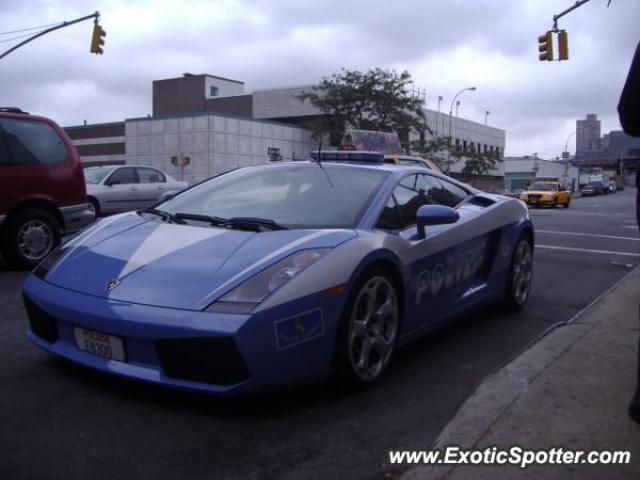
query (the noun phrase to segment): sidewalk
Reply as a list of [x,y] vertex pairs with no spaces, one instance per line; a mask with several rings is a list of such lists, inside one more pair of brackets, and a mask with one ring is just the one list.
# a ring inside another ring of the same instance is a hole
[[487,378],[464,404],[440,436],[434,448],[455,445],[484,449],[493,446],[507,449],[515,445],[536,450],[557,447],[575,450],[627,450],[631,452],[630,465],[571,465],[531,466],[524,470],[514,466],[494,466],[473,465],[446,467],[417,466],[404,474],[402,480],[416,480],[444,478],[448,480],[471,479],[510,479],[521,478],[544,479],[640,479],[640,426],[628,417],[627,408],[634,392],[637,375],[639,322],[638,309],[640,298],[640,268],[636,268],[611,290],[567,324],[554,330],[499,371]]

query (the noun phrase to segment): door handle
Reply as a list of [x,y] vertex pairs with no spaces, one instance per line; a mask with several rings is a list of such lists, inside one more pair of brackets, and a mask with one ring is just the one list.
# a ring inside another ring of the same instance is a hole
[[136,191],[139,189],[136,187],[130,187],[130,191]]

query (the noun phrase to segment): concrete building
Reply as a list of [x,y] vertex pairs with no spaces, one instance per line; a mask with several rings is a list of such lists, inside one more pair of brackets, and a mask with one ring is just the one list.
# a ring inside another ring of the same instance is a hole
[[114,123],[108,123],[65,127],[66,132],[73,142],[83,162],[88,165],[99,164],[103,165],[122,164],[126,162],[126,153],[125,122],[116,122]]
[[[155,165],[173,174],[179,173],[189,180],[196,181],[232,168],[266,162],[275,157],[286,160],[308,158],[309,152],[317,147],[317,140],[313,140],[309,124],[324,114],[307,101],[303,102],[295,97],[306,90],[312,89],[312,85],[256,90],[251,93],[245,93],[244,82],[211,75],[186,73],[180,77],[153,81],[153,116],[113,123],[67,127],[66,130],[78,148],[82,161],[87,164],[136,163]],[[506,131],[454,116],[451,120],[451,138],[456,146],[504,155]],[[428,124],[436,136],[448,136],[449,116],[442,113],[425,109]],[[181,155],[190,156],[191,164],[179,172],[170,163],[171,156]],[[504,167],[500,162],[494,172],[489,172],[487,177],[502,182]],[[451,165],[451,174],[459,174],[464,166],[464,159]]]
[[[301,128],[269,121],[258,120],[212,113],[201,113],[147,118],[128,119],[125,123],[126,137],[126,163],[156,166],[178,179],[183,179],[193,183],[238,167],[268,163],[270,159],[276,156],[282,160],[305,159],[316,144],[311,138],[311,132]],[[191,160],[189,165],[183,168],[171,164],[171,157],[181,154],[188,156]]]
[[544,160],[533,156],[526,156],[522,157],[504,157],[504,176],[505,188],[513,192],[513,191],[525,189],[530,182],[536,177],[554,177],[573,188],[574,190],[578,188],[579,173],[579,169],[568,162]]
[[601,146],[601,124],[596,115],[592,113],[586,115],[586,119],[576,121],[576,155],[579,156],[581,152],[588,150],[598,150]]

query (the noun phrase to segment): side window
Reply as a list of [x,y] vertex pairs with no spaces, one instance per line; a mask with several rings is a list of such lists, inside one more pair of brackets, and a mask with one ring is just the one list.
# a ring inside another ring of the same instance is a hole
[[134,168],[120,168],[113,173],[108,179],[108,183],[113,184],[131,184],[136,183]]
[[0,121],[0,127],[3,131],[11,163],[19,165],[43,165],[61,163],[67,159],[67,151],[63,141],[52,127],[44,122],[28,120],[5,118]]
[[138,168],[137,170],[139,183],[163,183],[166,181],[164,175],[160,172],[154,169],[148,168]]
[[464,201],[469,195],[461,188],[446,180],[438,179],[438,181],[441,185],[440,189],[433,190],[432,195],[437,202],[437,203],[454,208]]
[[381,213],[380,217],[378,221],[377,228],[390,230],[394,230],[402,228],[402,223],[399,212],[398,207],[393,195],[391,195],[387,203],[383,209]]
[[0,130],[0,165],[8,165],[13,163],[8,151],[7,146],[4,139],[4,134],[1,128]]
[[415,224],[417,211],[422,205],[434,204],[433,200],[428,194],[429,185],[425,183],[424,175],[412,175],[403,179],[399,184],[394,191],[394,195],[397,202],[403,227],[407,227]]

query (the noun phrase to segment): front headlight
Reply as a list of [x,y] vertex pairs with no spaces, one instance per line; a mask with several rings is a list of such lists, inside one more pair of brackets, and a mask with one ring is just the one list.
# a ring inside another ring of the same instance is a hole
[[323,248],[299,251],[277,262],[234,288],[208,307],[204,311],[226,313],[247,313],[251,311],[269,295],[293,278],[306,268],[318,260],[329,252],[330,248]]

